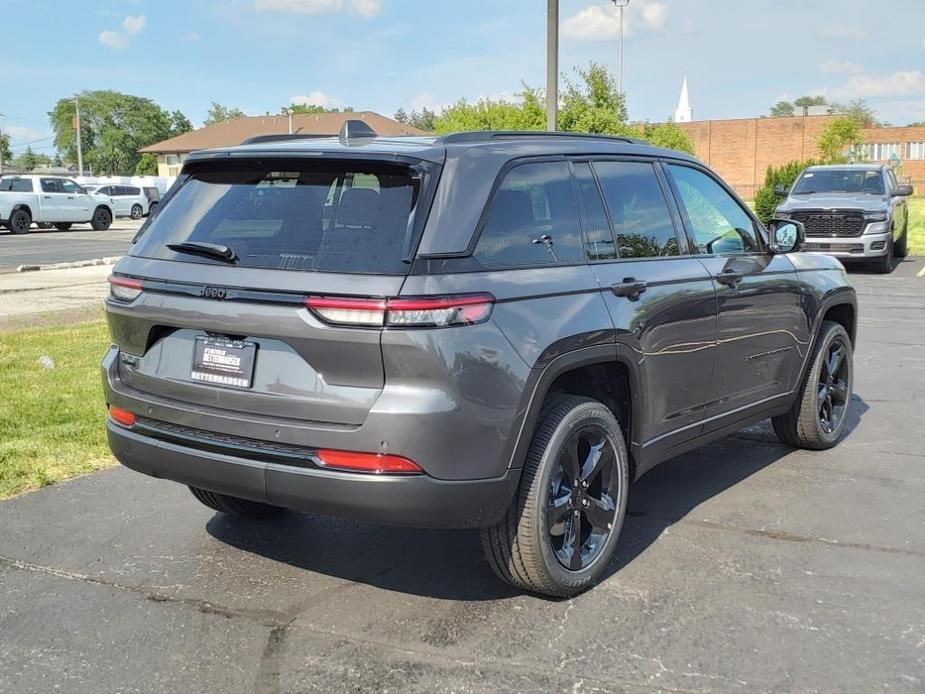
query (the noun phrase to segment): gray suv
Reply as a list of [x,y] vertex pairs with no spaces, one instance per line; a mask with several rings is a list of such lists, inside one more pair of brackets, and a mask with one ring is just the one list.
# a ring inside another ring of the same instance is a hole
[[879,272],[888,273],[892,271],[894,257],[905,258],[907,251],[908,223],[908,197],[914,193],[911,186],[899,183],[891,167],[884,165],[859,164],[814,166],[805,169],[789,191],[780,187],[776,192],[787,197],[776,211],[776,217],[803,222],[808,239],[803,250],[833,255],[844,261],[871,261]]
[[846,431],[850,405],[857,302],[837,259],[799,253],[802,225],[782,220],[767,231],[718,176],[689,156],[627,139],[541,133],[479,132],[432,138],[383,139],[353,127],[339,138],[284,139],[191,154],[177,182],[114,270],[106,306],[113,343],[102,363],[110,447],[121,463],[142,473],[187,484],[202,503],[228,515],[259,518],[292,509],[406,526],[480,529],[489,563],[501,578],[520,588],[551,595],[572,595],[598,580],[614,556],[631,482],[662,461],[770,416],[779,437],[791,445],[817,449],[832,447]]

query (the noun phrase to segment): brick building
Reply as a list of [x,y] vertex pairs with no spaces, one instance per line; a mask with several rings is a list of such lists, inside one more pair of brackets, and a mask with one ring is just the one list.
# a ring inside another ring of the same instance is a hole
[[[678,124],[693,140],[697,156],[714,169],[746,199],[751,199],[762,184],[768,165],[777,166],[818,156],[816,141],[820,132],[827,122],[837,116],[802,116],[782,118],[762,118],[698,121]],[[910,179],[918,194],[925,192],[925,127],[884,127],[863,129],[865,142],[862,148],[862,158],[870,161],[889,163],[898,159],[900,177]]]

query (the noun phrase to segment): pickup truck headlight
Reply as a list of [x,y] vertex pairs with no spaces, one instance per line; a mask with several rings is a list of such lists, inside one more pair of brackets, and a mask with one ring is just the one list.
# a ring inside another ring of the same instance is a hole
[[875,212],[871,213],[864,213],[864,219],[869,222],[887,221],[889,217],[888,213],[884,212]]

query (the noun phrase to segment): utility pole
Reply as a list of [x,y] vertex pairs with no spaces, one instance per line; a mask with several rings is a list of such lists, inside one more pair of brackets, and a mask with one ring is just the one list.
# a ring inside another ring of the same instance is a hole
[[[3,148],[1,143],[0,145],[0,175],[3,171]],[[4,115],[3,113],[0,113],[0,140],[2,140],[2,119]]]
[[617,86],[618,93],[623,94],[623,76],[624,54],[624,8],[629,5],[630,0],[612,0],[614,4],[618,9],[619,17],[619,60]]
[[547,0],[547,74],[546,97],[547,123],[547,131],[556,131],[557,127],[558,93],[558,0]]
[[78,175],[83,178],[83,160],[82,153],[81,130],[79,104],[79,97],[75,97],[76,113],[75,122],[77,151],[78,163]]

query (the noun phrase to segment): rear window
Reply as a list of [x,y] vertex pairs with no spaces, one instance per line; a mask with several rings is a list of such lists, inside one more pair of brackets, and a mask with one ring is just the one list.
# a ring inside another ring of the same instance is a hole
[[0,180],[0,191],[5,192],[33,192],[33,184],[31,179],[19,178],[5,177]]
[[196,263],[214,263],[210,258],[170,251],[166,244],[197,242],[224,245],[236,252],[241,267],[330,272],[406,274],[409,266],[402,261],[409,243],[409,222],[419,183],[407,167],[375,162],[306,162],[289,160],[274,162],[246,162],[189,169],[190,177],[161,209],[135,247],[132,255]]

